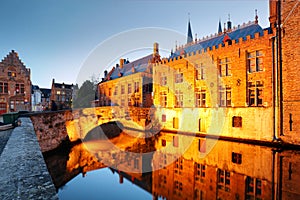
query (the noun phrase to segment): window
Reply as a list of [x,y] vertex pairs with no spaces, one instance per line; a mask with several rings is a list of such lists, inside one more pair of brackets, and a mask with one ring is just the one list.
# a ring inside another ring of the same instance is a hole
[[205,73],[203,64],[201,62],[200,67],[197,65],[196,66],[196,80],[204,80],[205,78]]
[[263,82],[261,81],[257,81],[253,82],[249,82],[248,85],[248,92],[249,98],[248,102],[249,106],[263,106]]
[[248,53],[247,54],[247,66],[249,73],[263,71],[263,54],[261,50],[260,51],[256,51]]
[[183,74],[181,71],[179,74],[178,72],[175,76],[175,83],[182,83],[183,81]]
[[165,185],[167,182],[167,177],[164,175],[160,174],[158,179],[159,179],[158,187],[162,188],[164,184]]
[[196,188],[194,192],[195,193],[194,200],[203,200],[205,195],[205,191],[201,190],[200,190]]
[[181,196],[181,193],[183,189],[183,185],[182,182],[176,180],[175,182],[174,180],[174,188],[173,193],[179,195],[177,196]]
[[135,107],[139,107],[140,103],[140,98],[139,97],[135,97],[134,100],[134,105]]
[[112,93],[110,92],[112,92],[112,88],[109,88],[109,95],[110,97]]
[[61,93],[61,91],[59,89],[56,93],[58,94],[56,95],[60,95]]
[[160,77],[160,85],[163,85],[161,86],[166,85],[167,85],[167,76],[163,75],[164,76]]
[[115,86],[114,95],[118,95],[118,86]]
[[21,86],[20,90],[21,94],[24,94],[25,93],[25,89],[24,84],[20,84],[20,88]]
[[195,165],[195,181],[199,181],[203,183],[204,181],[205,176],[206,174],[205,169],[206,171],[206,166],[202,164],[196,162]]
[[2,93],[8,93],[8,83],[0,82],[0,93],[4,94]]
[[246,200],[250,200],[254,199],[257,200],[261,200],[262,198],[262,183],[261,179],[255,178],[254,178],[247,176],[246,181],[246,187],[245,198]]
[[231,62],[229,58],[223,58],[225,59],[220,59],[219,62],[219,72],[221,77],[227,76],[231,76],[231,65],[230,61]]
[[128,94],[131,94],[132,92],[132,84],[130,82],[128,85]]
[[121,99],[121,106],[123,106],[124,108],[125,104],[125,99]]
[[183,92],[179,90],[176,90],[175,93],[175,106],[178,107],[183,107]]
[[161,92],[160,93],[160,105],[163,107],[167,107],[167,92],[165,91]]
[[8,76],[11,77],[16,77],[16,72],[10,71],[8,71]]
[[167,146],[166,145],[166,141],[167,140],[163,139],[161,141],[163,147]]
[[179,127],[179,118],[175,117],[173,119],[173,128],[178,129]]
[[125,86],[123,85],[121,85],[121,94],[125,94]]
[[176,158],[175,164],[175,168],[174,172],[177,174],[182,174],[183,168],[183,158],[178,158],[177,160]]
[[232,162],[237,164],[241,164],[242,162],[242,154],[237,153],[233,152],[232,153]]
[[242,127],[242,117],[238,116],[234,116],[233,118],[232,116],[232,127]]
[[218,185],[217,188],[223,190],[227,192],[230,192],[230,172],[225,170],[218,169],[217,174],[217,181]]
[[225,87],[220,87],[220,100],[219,105],[222,107],[230,107],[231,105],[231,88],[227,86],[224,88]]
[[16,84],[15,87],[16,94],[19,94],[20,92],[20,84]]
[[206,105],[206,90],[202,88],[196,88],[195,94],[196,96],[196,107],[205,107]]
[[139,92],[139,82],[135,82],[134,85],[134,92],[137,93]]
[[131,97],[129,97],[128,100],[128,106],[132,106],[131,101]]

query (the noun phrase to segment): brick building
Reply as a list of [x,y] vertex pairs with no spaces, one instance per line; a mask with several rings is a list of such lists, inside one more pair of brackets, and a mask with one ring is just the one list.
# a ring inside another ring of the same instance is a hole
[[4,113],[16,111],[24,110],[31,111],[31,88],[30,69],[25,66],[20,59],[17,53],[13,49],[0,63],[0,68],[1,72],[0,75],[0,113]]
[[40,88],[41,92],[42,92],[41,99],[42,108],[43,110],[47,110],[50,109],[50,103],[51,93],[51,89],[45,88]]
[[104,77],[102,81],[98,84],[98,88],[99,106],[105,106],[118,105],[122,107],[151,107],[153,103],[152,100],[152,64],[160,60],[160,56],[158,50],[158,45],[156,42],[154,45],[153,54],[144,57],[134,61],[130,62],[124,59],[120,59],[120,63],[113,67],[110,72],[105,71]]
[[300,139],[298,135],[300,128],[300,97],[299,99],[300,88],[299,81],[300,83],[299,71],[298,67],[300,63],[300,47],[298,41],[300,37],[300,2],[295,0],[285,1],[270,1],[270,21],[271,25],[276,31],[275,37],[273,38],[275,45],[275,50],[274,67],[278,75],[275,79],[278,96],[276,109],[278,126],[280,134],[280,138],[289,143],[300,144]]
[[[55,79],[52,80],[51,95],[50,100],[55,102],[59,110],[60,109],[67,109],[71,108],[72,105],[73,95],[76,89],[74,85],[73,84],[57,83],[56,84]],[[50,106],[51,108],[51,105]]]
[[39,87],[38,85],[32,85],[31,103],[32,107],[32,111],[42,111],[42,92]]
[[[297,134],[300,127],[299,93],[300,89],[298,72],[297,68],[300,62],[300,47],[296,41],[299,37],[300,6],[298,1],[269,0],[270,14],[270,27],[262,28],[259,24],[257,13],[252,22],[234,27],[230,20],[222,27],[220,21],[218,31],[214,35],[200,39],[193,39],[190,21],[188,25],[187,44],[175,48],[170,57],[161,59],[158,63],[153,62],[149,71],[142,67],[132,67],[130,63],[121,62],[108,73],[106,71],[104,80],[99,84],[99,106],[118,105],[124,108],[133,105],[137,107],[147,107],[151,105],[152,97],[155,108],[155,119],[164,130],[181,131],[264,141],[274,141],[281,140],[293,144],[300,144],[300,140]],[[144,85],[153,85],[152,95],[144,91]],[[148,56],[132,63],[148,60],[152,57]],[[143,76],[147,78],[146,83],[139,78]],[[139,69],[143,69],[143,73],[136,73]],[[138,82],[140,90],[135,87]]]
[[[176,48],[175,52],[167,59],[163,59],[159,64],[155,64],[153,68],[154,94],[154,104],[157,108],[156,116],[160,121],[164,128],[170,130],[176,130],[234,137],[261,140],[271,140],[275,137],[272,128],[273,105],[272,98],[272,44],[269,38],[273,36],[272,30],[269,28],[262,29],[258,23],[258,17],[256,16],[255,21],[233,27],[230,21],[227,22],[227,26],[222,31],[221,26],[216,34],[202,39],[193,41],[189,40],[187,44]],[[191,35],[190,23],[189,21],[188,35]]]

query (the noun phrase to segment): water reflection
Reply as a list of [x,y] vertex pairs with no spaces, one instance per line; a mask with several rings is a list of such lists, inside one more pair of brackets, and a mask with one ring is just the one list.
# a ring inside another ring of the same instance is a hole
[[[298,167],[300,163],[300,152],[291,150],[284,151],[279,149],[255,145],[218,140],[212,149],[209,147],[210,143],[204,138],[192,137],[192,141],[187,150],[183,153],[175,149],[180,149],[183,140],[175,138],[181,135],[161,132],[149,141],[152,142],[142,141],[136,141],[130,144],[131,150],[136,152],[137,157],[126,157],[126,154],[116,154],[100,146],[97,149],[97,154],[90,151],[84,143],[78,144],[67,151],[65,150],[56,154],[46,155],[45,158],[48,168],[57,189],[61,188],[79,174],[83,176],[93,170],[110,167],[111,172],[119,174],[119,178],[116,184],[122,184],[125,179],[151,194],[153,199],[258,199],[300,199],[300,171]],[[139,169],[143,168],[144,159],[142,153],[146,151],[153,151],[150,165],[154,172],[144,173]],[[115,140],[115,144],[122,147],[128,141],[121,139]],[[118,170],[118,166],[123,169],[138,169],[135,171]],[[104,163],[114,163],[113,167]],[[99,193],[102,185],[98,185]],[[126,193],[133,193],[130,189]]]

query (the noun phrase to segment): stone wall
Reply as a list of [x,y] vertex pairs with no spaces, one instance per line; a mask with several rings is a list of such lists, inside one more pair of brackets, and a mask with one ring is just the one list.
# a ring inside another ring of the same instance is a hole
[[32,120],[37,137],[43,153],[54,149],[61,145],[64,142],[74,142],[78,140],[84,139],[87,134],[94,128],[99,125],[112,121],[119,121],[126,126],[131,128],[138,129],[143,129],[145,126],[147,114],[150,109],[139,109],[133,107],[129,109],[125,109],[121,107],[107,107],[102,107],[68,110],[53,112],[43,112],[30,114],[31,121]]
[[53,112],[43,112],[30,115],[30,117],[33,123],[35,132],[37,136],[42,152],[46,152],[52,150],[56,148],[64,142],[74,142],[78,140],[83,139],[88,132],[92,129],[98,125],[109,121],[112,119],[111,114],[111,108],[85,108],[87,109],[69,110]]

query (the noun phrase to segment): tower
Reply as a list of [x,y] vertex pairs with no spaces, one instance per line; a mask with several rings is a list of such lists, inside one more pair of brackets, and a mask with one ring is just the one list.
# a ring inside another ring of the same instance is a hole
[[220,36],[222,33],[221,20],[219,20],[218,33]]
[[193,43],[193,37],[191,28],[190,19],[189,19],[188,23],[188,27],[187,40],[187,44],[191,43],[192,41]]

